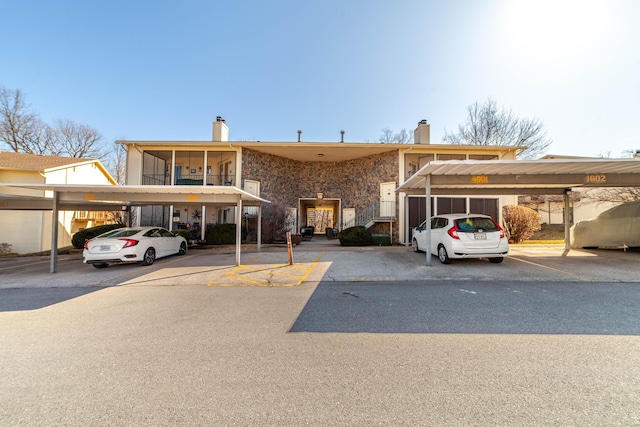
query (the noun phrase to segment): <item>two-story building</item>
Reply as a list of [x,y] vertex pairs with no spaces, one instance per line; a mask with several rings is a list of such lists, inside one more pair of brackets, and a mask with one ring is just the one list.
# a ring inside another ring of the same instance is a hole
[[[229,141],[229,127],[220,116],[213,124],[212,141],[118,141],[127,147],[127,185],[234,186],[275,203],[285,205],[291,219],[291,232],[305,226],[314,226],[317,233],[324,234],[327,228],[343,229],[355,225],[362,225],[374,232],[390,233],[394,242],[404,242],[405,205],[408,209],[409,226],[416,226],[425,219],[425,196],[410,196],[405,204],[405,194],[396,194],[396,188],[424,165],[433,160],[514,160],[516,147],[430,144],[430,125],[424,120],[417,125],[413,144],[392,144],[361,142],[345,142],[342,137],[336,142],[305,142],[299,130],[297,142]],[[136,216],[142,225],[153,224],[175,229],[188,225],[203,231],[205,225],[237,221],[234,207],[174,205],[143,207]],[[437,196],[432,199],[433,213],[469,212],[485,213],[499,219],[502,205],[516,203],[515,196],[475,196],[471,197],[459,196]],[[254,215],[253,208],[244,208],[248,215]]]

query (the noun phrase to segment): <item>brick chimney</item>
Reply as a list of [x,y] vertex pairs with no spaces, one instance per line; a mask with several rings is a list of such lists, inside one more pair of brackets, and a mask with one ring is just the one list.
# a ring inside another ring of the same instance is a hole
[[430,125],[426,123],[428,121],[423,119],[419,122],[417,127],[414,132],[414,144],[430,144]]
[[217,116],[216,120],[213,124],[212,135],[212,142],[223,142],[229,140],[229,130],[224,119],[220,116]]

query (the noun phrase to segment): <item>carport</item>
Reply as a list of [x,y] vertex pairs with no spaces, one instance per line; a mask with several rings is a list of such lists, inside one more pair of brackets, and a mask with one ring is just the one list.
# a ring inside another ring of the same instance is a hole
[[[241,215],[243,206],[258,206],[258,250],[260,250],[261,238],[261,204],[270,202],[236,187],[230,186],[142,186],[124,185],[120,186],[102,185],[54,184],[34,184],[0,183],[0,210],[52,210],[51,258],[50,271],[55,274],[57,267],[58,211],[80,210],[93,211],[125,211],[135,207],[149,205],[170,205],[175,204],[199,206],[236,206],[236,224],[241,224],[242,219]],[[241,226],[236,226],[236,265],[240,265],[241,245]]]
[[[431,218],[431,195],[524,195],[528,194],[545,195],[564,195],[565,249],[570,248],[569,222],[569,195],[573,188],[588,187],[640,187],[640,158],[630,159],[560,159],[527,161],[523,160],[467,160],[433,161],[427,164],[395,190],[406,195],[426,195],[426,217]],[[405,196],[405,245],[408,249],[410,238],[407,198]],[[430,233],[427,233],[426,256],[426,265],[431,266]]]

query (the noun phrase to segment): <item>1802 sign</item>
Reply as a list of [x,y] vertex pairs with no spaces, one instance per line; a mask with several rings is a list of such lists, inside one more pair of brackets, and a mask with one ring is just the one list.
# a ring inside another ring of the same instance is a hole
[[590,184],[600,184],[605,183],[607,182],[606,175],[602,174],[598,175],[586,175],[585,179],[585,183]]

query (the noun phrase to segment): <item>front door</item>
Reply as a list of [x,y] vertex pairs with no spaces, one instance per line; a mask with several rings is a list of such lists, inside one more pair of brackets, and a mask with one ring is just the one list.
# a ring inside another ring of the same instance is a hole
[[395,217],[396,209],[396,192],[395,194],[396,182],[389,182],[385,183],[380,183],[380,218],[391,217]]

